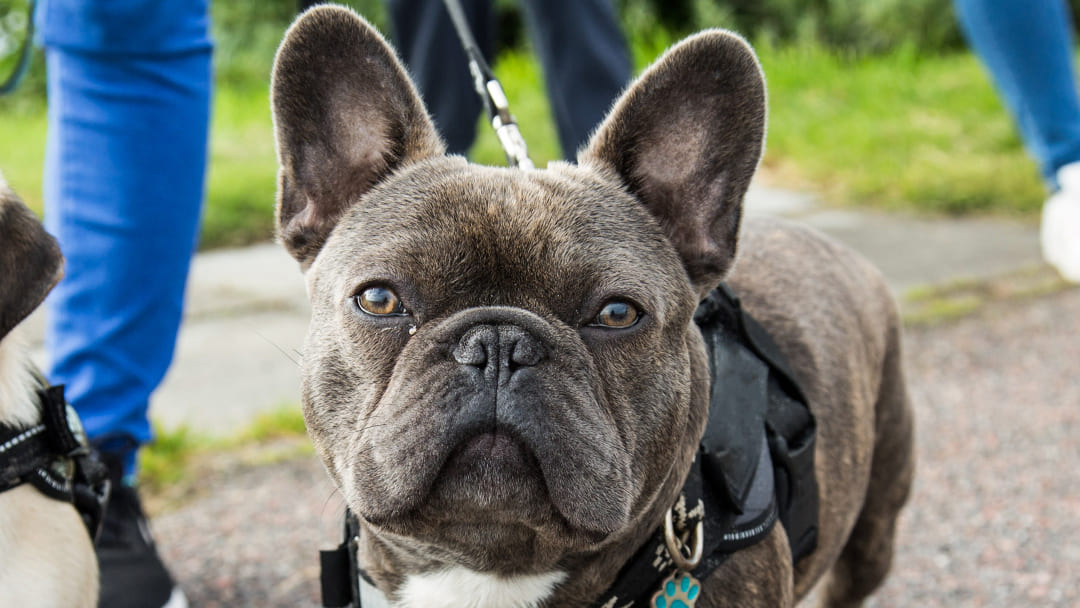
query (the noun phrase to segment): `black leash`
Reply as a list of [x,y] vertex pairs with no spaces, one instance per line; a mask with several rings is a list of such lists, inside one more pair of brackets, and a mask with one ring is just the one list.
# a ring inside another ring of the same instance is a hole
[[509,109],[508,100],[500,83],[487,63],[473,36],[459,0],[443,0],[448,11],[469,63],[469,68],[474,80],[474,87],[482,102],[486,113],[506,154],[509,166],[525,169],[534,169],[535,167],[528,155],[527,146]]
[[29,0],[26,30],[26,36],[19,51],[19,56],[11,73],[0,84],[0,96],[7,95],[13,92],[24,80],[29,68],[34,34],[34,19],[36,4],[36,0]]

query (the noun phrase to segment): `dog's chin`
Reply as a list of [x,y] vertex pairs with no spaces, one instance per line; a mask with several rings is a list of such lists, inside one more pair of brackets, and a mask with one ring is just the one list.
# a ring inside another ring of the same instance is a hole
[[500,564],[521,564],[523,555],[533,555],[533,559],[544,561],[545,554],[555,557],[569,551],[587,550],[609,538],[610,531],[592,529],[572,524],[551,500],[547,478],[535,455],[522,440],[507,431],[497,430],[478,434],[465,440],[452,450],[426,496],[415,509],[386,517],[370,518],[360,509],[361,516],[380,530],[440,547],[457,563],[482,571],[503,569]]

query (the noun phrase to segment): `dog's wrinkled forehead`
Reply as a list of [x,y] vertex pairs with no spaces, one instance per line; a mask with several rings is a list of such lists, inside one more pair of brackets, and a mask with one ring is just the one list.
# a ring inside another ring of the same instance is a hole
[[678,258],[664,239],[658,223],[617,183],[604,181],[595,174],[564,163],[544,171],[525,171],[469,165],[461,157],[431,159],[400,172],[367,194],[364,201],[345,214],[316,261],[313,276],[334,275],[334,291],[356,289],[350,281],[406,282],[420,289],[425,285],[439,285],[439,298],[462,298],[472,305],[521,305],[527,302],[494,301],[510,297],[558,302],[560,292],[580,293],[582,280],[594,280],[591,291],[643,291],[678,288],[660,269],[678,267]]
[[[743,196],[760,159],[764,132],[765,90],[759,64],[745,40],[724,31],[706,31],[672,48],[628,88],[578,157],[578,167],[560,165],[538,172],[467,167],[463,159],[444,158],[445,148],[407,72],[383,37],[361,18],[344,8],[321,6],[307,12],[291,26],[275,58],[271,93],[280,171],[276,212],[279,239],[305,271],[318,264],[321,274],[341,274],[327,262],[356,264],[374,256],[370,243],[397,247],[419,231],[428,231],[418,247],[394,252],[401,261],[412,255],[416,272],[447,267],[443,280],[469,282],[451,271],[485,272],[494,279],[512,277],[525,286],[539,264],[554,263],[564,256],[578,265],[599,260],[619,270],[646,263],[664,239],[678,257],[662,271],[688,280],[700,298],[718,283],[734,264]],[[577,267],[573,263],[546,267],[544,272],[560,276]],[[520,252],[521,235],[530,235],[531,249]],[[326,278],[312,277],[312,286]]]

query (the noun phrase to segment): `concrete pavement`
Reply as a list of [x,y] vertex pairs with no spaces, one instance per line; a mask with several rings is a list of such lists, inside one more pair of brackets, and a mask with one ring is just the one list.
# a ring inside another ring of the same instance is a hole
[[[303,280],[295,262],[276,244],[262,244],[241,249],[213,251],[197,255],[190,278],[187,310],[172,368],[152,401],[152,417],[170,429],[183,425],[203,434],[228,435],[246,426],[256,413],[294,406],[299,402],[299,363],[307,321],[308,308]],[[809,224],[860,251],[882,269],[895,293],[901,295],[912,287],[964,279],[985,279],[1042,265],[1036,225],[1001,219],[918,218],[867,210],[826,208],[810,195],[754,185],[747,199],[747,213],[781,215]],[[40,345],[42,320],[40,312],[28,322],[39,361],[45,357]]]

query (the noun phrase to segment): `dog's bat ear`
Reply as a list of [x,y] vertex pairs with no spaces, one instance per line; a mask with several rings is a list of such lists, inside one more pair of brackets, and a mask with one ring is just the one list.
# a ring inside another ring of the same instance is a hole
[[351,10],[335,6],[320,6],[306,12],[290,27],[277,53],[272,75],[271,96],[279,165],[277,212],[278,239],[306,269],[345,210],[395,169],[424,158],[443,154],[445,149],[415,89],[392,49],[376,30]]
[[729,32],[714,30],[700,33],[671,48],[624,93],[578,158],[581,165],[614,171],[662,224],[664,231],[681,256],[693,285],[703,294],[714,287],[728,272],[735,258],[743,198],[762,155],[766,115],[766,93],[763,75],[753,51],[743,39]]
[[55,239],[45,231],[39,220],[15,195],[0,176],[0,341],[39,305],[63,275],[63,258]]

